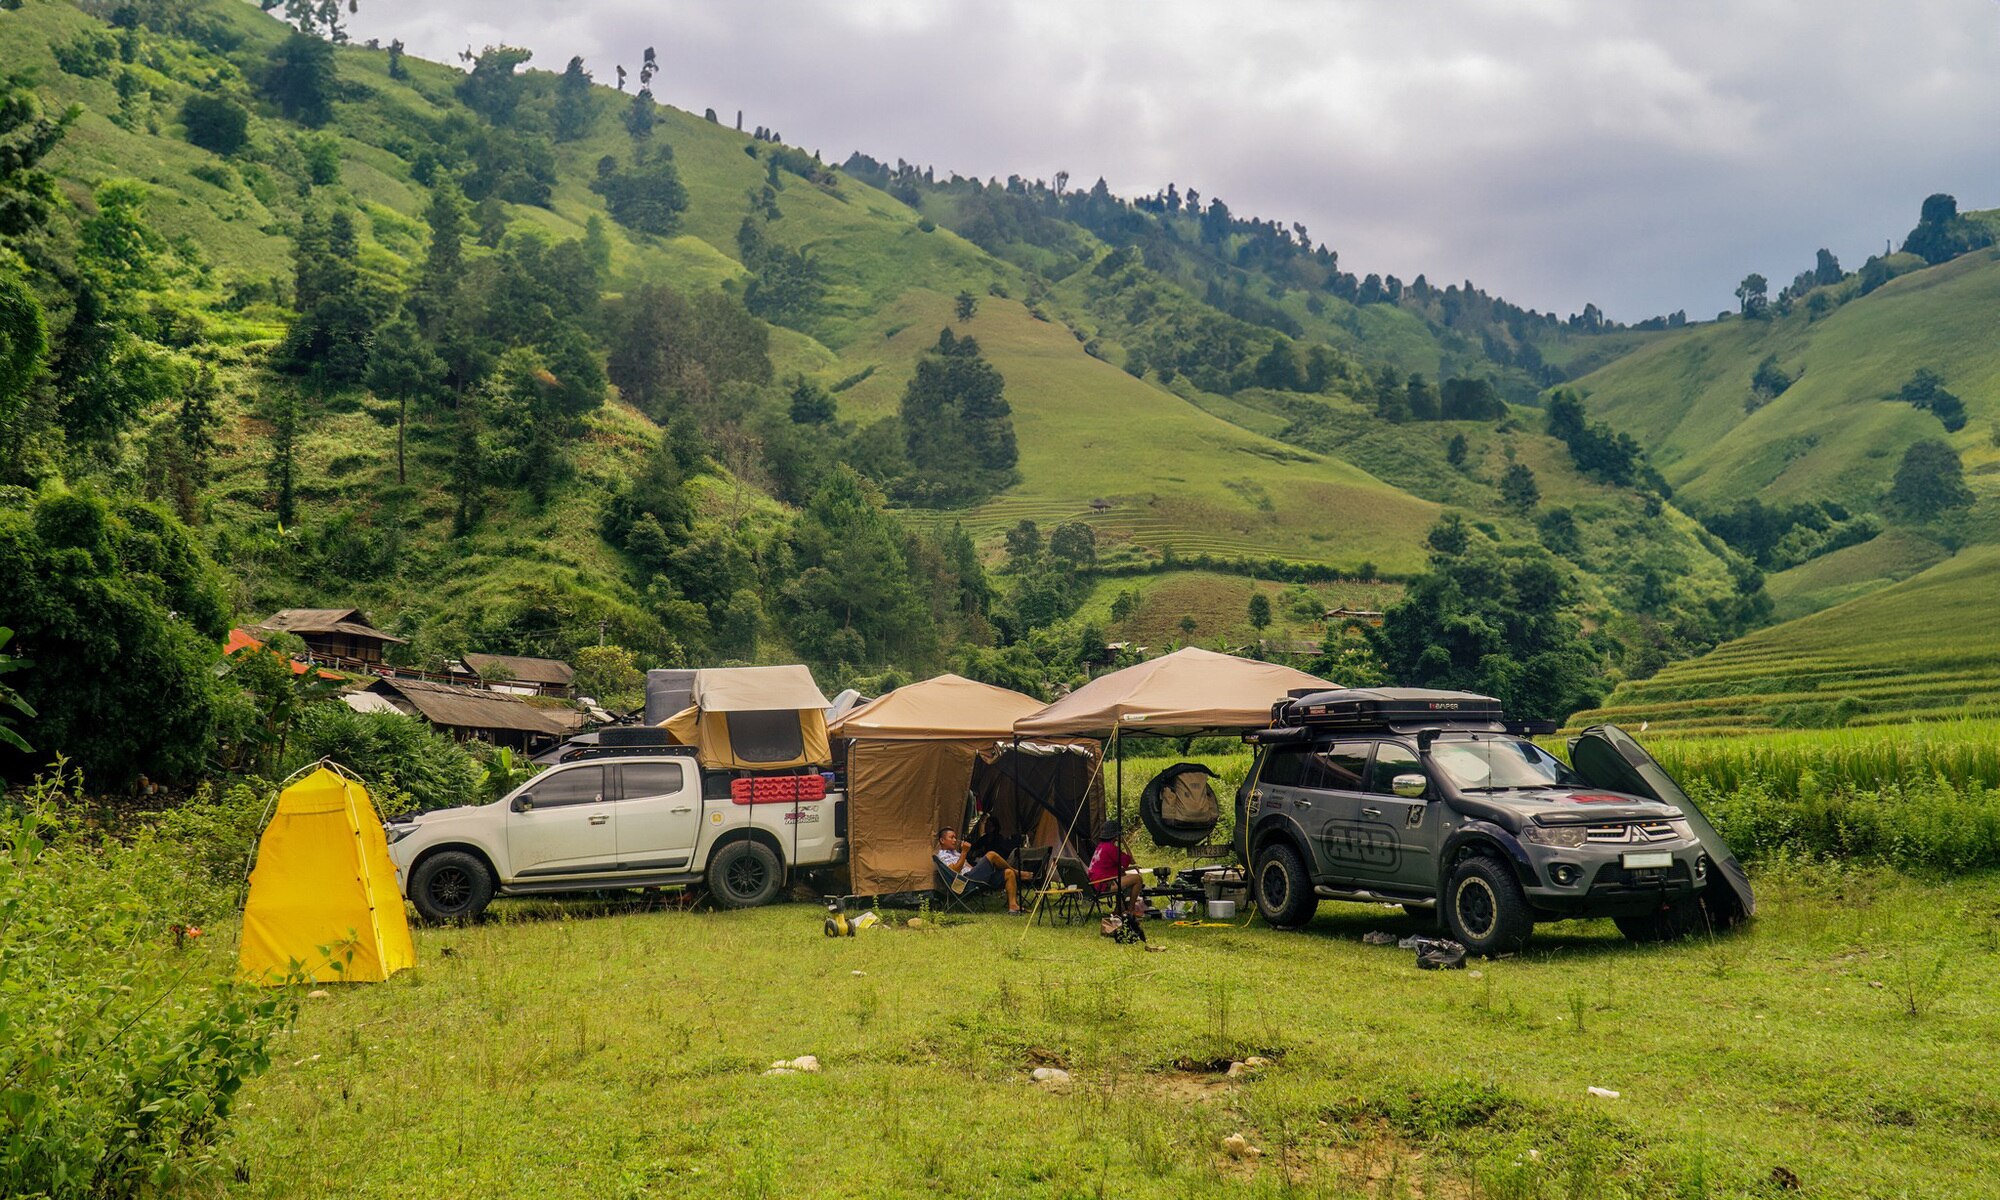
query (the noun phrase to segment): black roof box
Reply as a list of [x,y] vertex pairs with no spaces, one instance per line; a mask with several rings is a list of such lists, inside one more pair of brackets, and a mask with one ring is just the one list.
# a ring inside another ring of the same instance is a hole
[[1273,706],[1273,725],[1368,727],[1388,725],[1482,723],[1500,722],[1504,719],[1499,699],[1472,693],[1414,688],[1384,688],[1327,690],[1290,698]]

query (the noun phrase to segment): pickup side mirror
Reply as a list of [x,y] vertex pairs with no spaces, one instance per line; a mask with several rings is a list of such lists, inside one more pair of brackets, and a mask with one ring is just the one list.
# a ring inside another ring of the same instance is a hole
[[526,793],[516,798],[510,806],[512,810],[517,813],[531,812],[534,807],[534,801],[531,793]]
[[1391,790],[1398,797],[1408,799],[1421,799],[1427,788],[1427,780],[1424,775],[1416,773],[1397,774],[1391,781]]

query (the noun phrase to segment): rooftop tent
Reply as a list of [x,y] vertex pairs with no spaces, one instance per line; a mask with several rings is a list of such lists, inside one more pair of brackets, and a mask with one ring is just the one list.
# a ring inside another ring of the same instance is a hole
[[702,766],[719,769],[770,770],[832,764],[824,713],[829,704],[804,666],[785,666],[703,669],[696,672],[690,692],[692,703],[659,722],[682,744],[697,747]]
[[[363,784],[324,765],[282,790],[273,816],[260,839],[243,920],[239,965],[244,979],[269,984],[283,982],[298,961],[311,979],[374,982],[415,964],[414,950],[383,827]],[[343,963],[343,969],[335,972],[329,962]]]
[[[1097,744],[1067,739],[1016,749],[1010,742],[1013,723],[1042,707],[1034,698],[950,674],[903,687],[842,714],[828,729],[832,736],[846,740],[848,825],[852,886],[856,894],[877,895],[931,888],[936,829],[967,822],[969,800],[982,815],[982,835],[1033,845],[1054,845],[1066,833],[1087,838],[1104,803],[1096,778]],[[1077,821],[1079,805],[1088,811]]]
[[1023,736],[1076,735],[1104,737],[1118,731],[1135,734],[1179,736],[1208,732],[1262,728],[1270,725],[1272,705],[1296,689],[1324,690],[1336,686],[1293,668],[1191,647],[1101,676],[1015,725],[1014,731]]

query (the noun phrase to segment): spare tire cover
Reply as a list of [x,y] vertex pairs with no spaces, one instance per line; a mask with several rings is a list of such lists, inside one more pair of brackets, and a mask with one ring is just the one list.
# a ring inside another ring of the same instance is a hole
[[1186,848],[1198,846],[1207,842],[1221,817],[1221,807],[1210,781],[1214,773],[1202,764],[1183,762],[1166,768],[1149,781],[1143,790],[1139,807],[1142,820],[1156,844]]

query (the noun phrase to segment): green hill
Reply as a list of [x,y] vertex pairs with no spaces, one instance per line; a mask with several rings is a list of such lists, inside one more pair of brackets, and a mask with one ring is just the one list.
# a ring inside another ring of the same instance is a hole
[[[112,22],[55,0],[0,11],[0,74],[31,79],[45,112],[79,106],[45,163],[60,193],[58,230],[24,253],[56,335],[39,395],[14,421],[25,451],[6,462],[4,483],[65,481],[174,503],[228,575],[238,615],[286,605],[359,603],[431,660],[469,648],[564,655],[605,638],[637,650],[641,663],[803,657],[851,679],[1033,645],[1032,666],[1009,659],[1007,681],[1050,687],[1075,673],[1085,626],[1149,642],[1248,639],[1249,595],[1302,588],[1379,607],[1424,569],[1427,532],[1449,509],[1512,555],[1557,555],[1565,599],[1603,663],[1640,674],[1741,630],[1744,571],[1730,552],[1667,502],[1580,473],[1532,402],[1542,384],[1681,335],[1526,312],[1469,285],[1355,278],[1300,230],[1155,199],[914,184],[909,175],[820,164],[811,154],[488,48],[468,71],[356,45],[334,47],[233,0],[142,0]],[[905,417],[906,396],[942,331],[971,340],[1004,383],[1007,460],[963,470],[916,461],[924,437],[957,419]],[[66,347],[82,288],[115,305],[121,355],[172,380],[85,429]],[[1089,558],[1027,571],[1003,552],[1006,533],[1068,524],[1090,530]],[[213,372],[215,444],[190,476],[183,391]],[[379,370],[410,323],[434,365],[406,406]],[[325,55],[322,112],[295,111],[284,72]],[[1266,638],[1316,643],[1325,626],[1292,594]],[[237,111],[241,136],[208,150],[191,100]],[[433,222],[463,223],[449,267],[436,269]],[[1453,387],[1481,399],[1461,419],[1436,419]],[[847,499],[811,502],[860,476],[861,510]],[[327,253],[335,219],[353,224],[351,247]],[[1111,599],[1131,592],[1137,611],[1109,620]],[[109,234],[149,247],[123,262]]]
[[[2000,359],[1990,335],[1990,315],[2000,303],[2000,250],[1977,249],[1931,267],[1909,254],[1881,260],[1880,274],[1893,276],[1864,293],[1859,275],[1790,297],[1789,311],[1765,320],[1733,318],[1668,335],[1578,380],[1591,415],[1637,437],[1676,491],[1676,501],[1704,514],[1740,515],[1752,504],[1776,514],[1835,507],[1854,521],[1867,540],[1828,539],[1802,556],[1781,554],[1766,582],[1779,625],[1615,691],[1606,713],[1663,724],[1726,728],[1959,714],[1965,706],[1989,705],[2000,682],[1992,651],[2000,616],[1993,599],[2000,529]],[[1942,439],[1961,460],[1967,505],[1934,513],[1914,513],[1890,500],[1894,479],[1911,445]],[[1920,408],[1898,397],[1919,370],[1933,372],[1962,405],[1962,418]],[[1766,363],[1791,382],[1775,395],[1754,382]]]
[[1570,723],[1579,727],[1600,719],[1691,733],[1750,732],[1767,728],[1892,723],[1915,719],[1945,719],[2000,712],[2000,604],[1995,601],[1995,581],[2000,578],[2000,546],[1982,546],[1865,596],[1733,641],[1702,657],[1666,667],[1650,679],[1620,686],[1601,709],[1574,714]]

